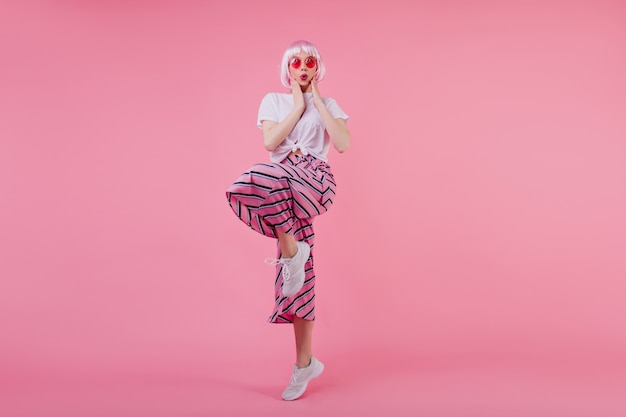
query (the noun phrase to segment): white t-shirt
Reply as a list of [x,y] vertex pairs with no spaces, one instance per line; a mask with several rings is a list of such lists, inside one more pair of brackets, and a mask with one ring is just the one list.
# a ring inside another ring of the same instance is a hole
[[[320,115],[313,103],[313,93],[304,93],[306,108],[300,119],[286,138],[277,148],[270,152],[270,162],[281,162],[289,153],[298,149],[305,155],[311,155],[326,162],[330,144],[330,139]],[[264,120],[273,121],[279,123],[294,109],[294,102],[292,94],[286,93],[268,93],[262,100],[258,114],[257,125],[260,129]],[[322,98],[332,116],[336,118],[349,119],[333,98]]]

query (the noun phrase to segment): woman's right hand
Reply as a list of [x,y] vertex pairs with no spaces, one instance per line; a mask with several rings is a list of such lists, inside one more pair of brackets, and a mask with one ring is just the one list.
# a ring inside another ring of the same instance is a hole
[[301,88],[296,78],[290,77],[291,90],[294,100],[294,105],[295,109],[304,111],[306,105],[303,93]]
[[290,78],[292,94],[294,101],[294,109],[283,120],[278,123],[273,121],[268,121],[266,120],[262,122],[264,145],[268,151],[272,151],[281,144],[290,133],[300,119],[306,108],[306,104],[302,90],[297,80],[293,78]]

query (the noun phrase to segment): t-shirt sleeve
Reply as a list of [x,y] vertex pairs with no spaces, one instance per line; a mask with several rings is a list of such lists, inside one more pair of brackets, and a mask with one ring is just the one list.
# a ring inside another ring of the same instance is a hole
[[331,98],[325,98],[324,100],[329,111],[334,118],[338,118],[345,119],[346,121],[350,118],[349,117],[339,106],[335,100]]
[[270,121],[279,122],[278,111],[275,95],[269,93],[264,96],[261,102],[260,107],[258,112],[257,123],[257,127],[262,128],[262,121],[266,120]]

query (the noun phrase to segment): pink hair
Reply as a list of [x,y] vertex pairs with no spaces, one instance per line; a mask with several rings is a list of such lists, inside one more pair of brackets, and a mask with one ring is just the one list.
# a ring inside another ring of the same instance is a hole
[[292,57],[298,54],[302,51],[316,58],[317,62],[316,81],[321,82],[324,78],[326,74],[326,69],[320,54],[315,45],[310,42],[303,40],[295,41],[287,47],[282,59],[280,72],[281,82],[286,88],[291,88],[289,69],[289,63]]

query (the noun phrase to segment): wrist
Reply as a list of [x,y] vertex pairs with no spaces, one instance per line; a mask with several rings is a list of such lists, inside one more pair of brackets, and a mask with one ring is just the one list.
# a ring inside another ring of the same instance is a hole
[[321,97],[316,98],[315,96],[313,100],[314,105],[318,108],[322,106],[325,106],[325,104]]

